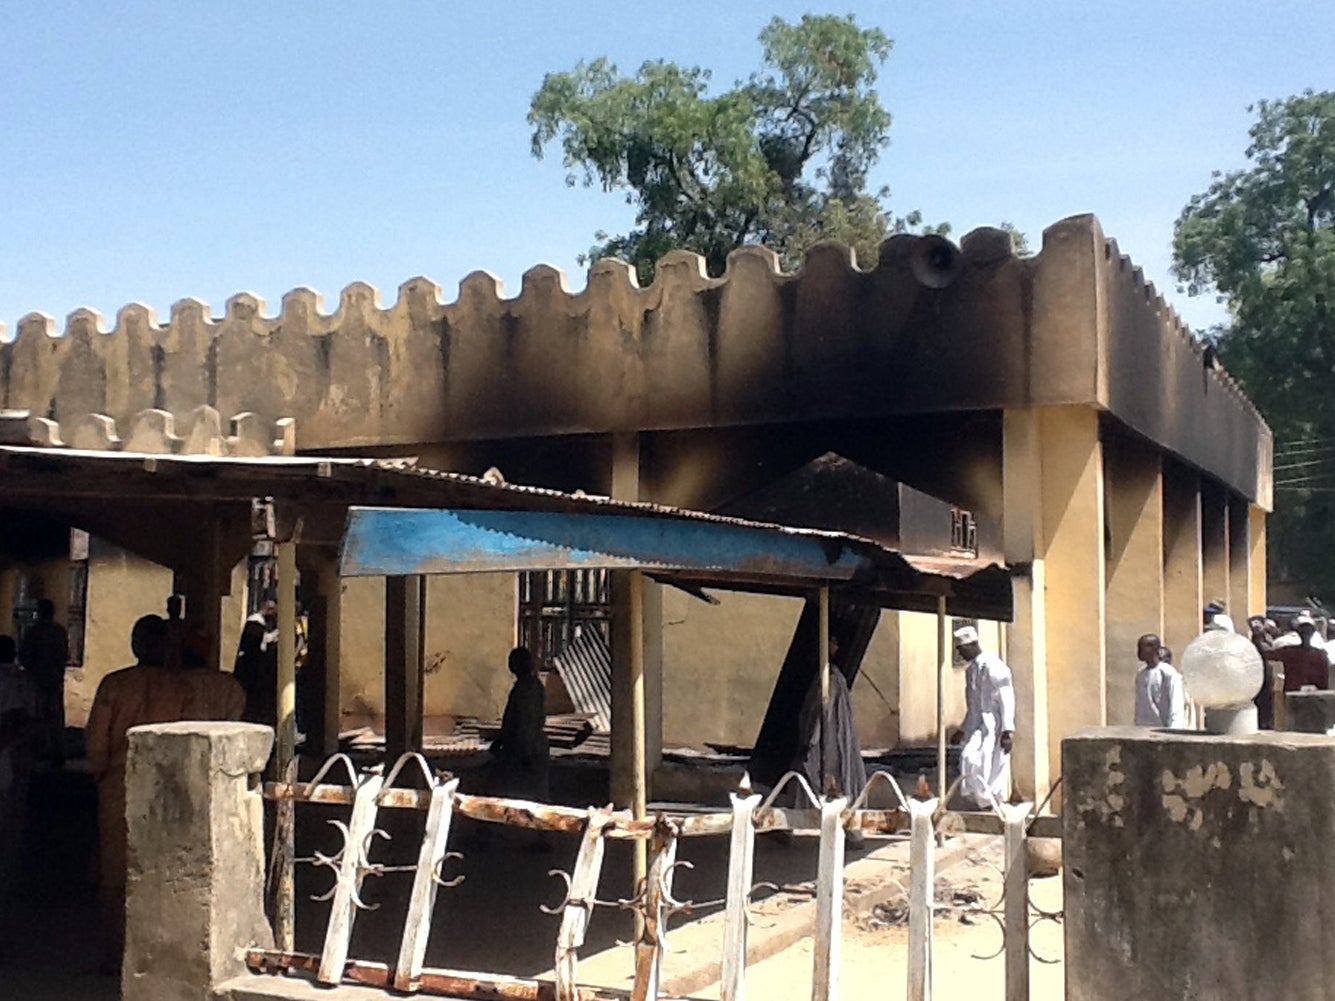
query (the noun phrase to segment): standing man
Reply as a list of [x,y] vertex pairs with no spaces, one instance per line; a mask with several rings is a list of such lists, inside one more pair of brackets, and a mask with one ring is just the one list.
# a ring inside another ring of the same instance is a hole
[[1268,657],[1282,663],[1284,668],[1284,692],[1299,691],[1307,685],[1323,690],[1329,688],[1329,662],[1326,652],[1315,644],[1316,623],[1309,610],[1303,609],[1292,620],[1293,630],[1299,638],[1298,645],[1288,645],[1272,650]]
[[1015,702],[1012,671],[995,653],[981,650],[977,629],[967,626],[954,631],[957,652],[968,662],[966,670],[966,714],[960,736],[963,743],[961,754],[961,797],[976,808],[986,808],[1009,797],[1010,789],[1009,765],[1015,727]]
[[500,730],[490,746],[493,761],[491,794],[544,802],[550,800],[549,785],[550,750],[544,728],[546,717],[545,690],[537,674],[532,653],[525,647],[518,647],[509,652],[508,669],[515,679],[504,710]]
[[16,645],[9,635],[0,635],[0,919],[17,914],[15,887],[22,858],[32,751],[41,734],[37,711],[36,694],[26,674],[16,662]]
[[1136,675],[1135,725],[1173,729],[1186,728],[1185,695],[1182,677],[1175,667],[1161,659],[1161,640],[1156,634],[1146,634],[1137,641],[1137,657],[1144,665]]
[[65,759],[65,716],[64,693],[65,672],[69,662],[69,641],[66,629],[55,621],[55,606],[48,598],[37,601],[37,621],[24,632],[19,652],[19,660],[36,690],[46,756],[61,767]]
[[1261,658],[1263,667],[1263,679],[1261,687],[1253,700],[1258,712],[1258,728],[1263,729],[1274,729],[1273,654],[1273,636],[1268,625],[1269,620],[1263,615],[1249,617],[1248,622],[1251,640]]
[[96,691],[86,728],[88,766],[98,786],[100,855],[99,878],[109,967],[118,965],[123,946],[127,835],[125,775],[128,749],[128,731],[135,726],[164,722],[240,720],[245,707],[245,691],[230,674],[199,667],[167,666],[169,640],[167,622],[154,614],[136,620],[131,635],[131,648],[137,664],[104,676]]

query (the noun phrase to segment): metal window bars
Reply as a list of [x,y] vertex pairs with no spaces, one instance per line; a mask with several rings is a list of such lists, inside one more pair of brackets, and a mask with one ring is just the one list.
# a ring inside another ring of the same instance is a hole
[[[730,847],[725,896],[724,905],[720,991],[721,1001],[745,1001],[748,928],[751,922],[756,833],[779,830],[820,830],[812,1001],[838,1001],[845,831],[909,832],[910,850],[908,999],[929,1001],[932,993],[932,938],[935,852],[944,814],[941,799],[909,799],[889,772],[875,772],[856,798],[819,798],[799,774],[787,773],[765,801],[748,791],[733,795],[729,811],[633,818],[627,810],[576,808],[459,793],[454,777],[433,771],[420,753],[402,755],[385,777],[373,772],[358,775],[346,755],[332,756],[309,783],[266,782],[265,797],[279,802],[340,804],[352,807],[348,822],[331,820],[342,836],[343,847],[332,856],[318,853],[298,861],[329,869],[335,883],[321,898],[332,902],[321,955],[254,948],[246,959],[255,972],[307,971],[325,985],[348,981],[402,991],[461,998],[537,998],[546,1001],[657,1001],[670,916],[702,906],[673,896],[673,879],[681,837],[728,835]],[[423,967],[437,889],[459,883],[444,876],[451,822],[456,813],[477,820],[531,830],[579,834],[579,846],[570,872],[550,870],[567,884],[563,901],[547,912],[562,915],[554,953],[553,982]],[[1002,930],[1007,1001],[1029,1001],[1030,915],[1026,838],[1061,836],[1057,820],[1022,804],[994,804],[991,813],[948,814],[950,831],[1005,835],[1003,897],[994,907],[978,909],[995,919]],[[400,947],[393,966],[348,958],[356,913],[369,907],[360,897],[364,878],[411,872],[413,879]],[[632,990],[578,984],[579,952],[596,908],[632,910],[638,915]],[[647,840],[651,859],[647,873],[630,899],[603,901],[595,896],[608,840]],[[377,837],[388,837],[375,824],[380,809],[412,809],[427,813],[416,865],[387,866],[370,859]],[[866,806],[877,783],[888,787],[897,805],[885,810]],[[801,807],[775,807],[780,793],[796,788]],[[347,786],[325,782],[336,766],[351,779]],[[425,788],[408,788],[399,781],[418,774]],[[1061,919],[1061,914],[1038,910],[1036,921]]]

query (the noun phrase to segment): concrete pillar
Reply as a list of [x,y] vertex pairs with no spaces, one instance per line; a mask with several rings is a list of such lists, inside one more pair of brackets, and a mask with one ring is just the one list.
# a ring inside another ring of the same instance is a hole
[[1103,466],[1098,412],[1091,408],[1043,408],[1043,519],[1045,544],[1048,716],[1050,762],[1059,761],[1061,738],[1079,728],[1106,722],[1106,630]]
[[1007,562],[1030,566],[1029,579],[1016,581],[1016,617],[1007,642],[1017,693],[1016,779],[1023,796],[1042,800],[1049,783],[1049,766],[1058,759],[1060,737],[1081,726],[1102,724],[1106,716],[1104,474],[1098,411],[1082,407],[1050,407],[1008,411],[1004,416],[1003,473],[1003,541]]
[[423,635],[424,576],[405,576],[385,578],[385,721],[387,759],[391,761],[407,751],[421,750],[424,718],[422,696],[424,688]]
[[226,542],[222,520],[215,516],[206,516],[202,522],[197,550],[189,554],[189,562],[176,568],[182,576],[185,590],[185,613],[188,631],[198,630],[201,652],[208,667],[216,670],[226,661],[230,667],[229,653],[222,650],[222,627],[223,599],[230,594],[233,562],[225,556]]
[[1017,707],[1017,732],[1013,757],[1013,780],[1025,798],[1038,802],[1045,798],[1049,785],[1047,714],[1046,634],[1042,555],[1043,550],[1041,473],[1042,467],[1042,445],[1039,412],[1035,409],[1006,411],[1003,418],[1003,546],[1007,563],[1021,568],[1012,581],[1016,614],[1007,636],[1008,663],[1013,672]]
[[1164,587],[1164,640],[1178,658],[1188,642],[1200,633],[1202,608],[1201,512],[1198,480],[1197,475],[1165,461],[1163,481]]
[[1227,604],[1227,612],[1237,625],[1245,618],[1245,609],[1235,609],[1230,601],[1230,546],[1228,532],[1228,501],[1226,492],[1216,484],[1203,480],[1201,486],[1202,593],[1205,602],[1220,600]]
[[1328,849],[1335,832],[1328,794],[1335,781],[1335,739],[1324,735],[1264,731],[1253,736],[1226,738],[1130,727],[1089,730],[1063,741],[1064,804],[1062,845],[1064,892],[1065,997],[1070,1001],[1157,1001],[1174,998],[1280,1001],[1329,997],[1335,979],[1334,932],[1324,917],[1335,890]]
[[1245,629],[1244,620],[1253,613],[1252,582],[1249,563],[1251,550],[1249,505],[1245,498],[1230,494],[1227,503],[1229,586],[1229,611],[1239,629]]
[[1015,617],[1007,637],[1007,662],[1013,672],[1017,701],[1016,721],[1017,731],[1012,758],[1013,783],[1024,799],[1037,803],[1046,799],[1051,788],[1052,766],[1049,756],[1047,649],[1046,639],[1045,564],[1040,558],[1030,562],[1028,575],[1016,575],[1013,580],[1014,606]]
[[268,727],[237,723],[173,723],[133,728],[130,732],[126,779],[128,846],[126,947],[122,977],[123,1001],[205,1001],[224,980],[245,973],[243,953],[248,946],[270,947],[272,940],[263,912],[264,868],[263,805],[256,777],[266,763],[274,738]]
[[1265,614],[1268,605],[1267,584],[1267,527],[1265,510],[1252,503],[1248,508],[1248,541],[1249,557],[1248,561],[1250,614]]
[[1134,680],[1137,668],[1136,643],[1141,634],[1163,632],[1163,494],[1160,456],[1152,448],[1126,438],[1105,445],[1105,483],[1108,535],[1106,608],[1108,669],[1106,678],[1107,722],[1113,725],[1134,723]]

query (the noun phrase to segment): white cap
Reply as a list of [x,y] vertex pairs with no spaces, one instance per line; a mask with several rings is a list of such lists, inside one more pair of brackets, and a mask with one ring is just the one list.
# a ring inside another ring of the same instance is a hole
[[965,626],[955,630],[954,635],[957,647],[970,644],[975,644],[979,642],[979,638],[977,630],[971,626]]

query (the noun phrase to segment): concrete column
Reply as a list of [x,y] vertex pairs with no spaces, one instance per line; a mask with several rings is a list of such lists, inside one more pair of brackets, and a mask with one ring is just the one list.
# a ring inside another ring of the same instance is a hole
[[423,635],[424,624],[423,603],[425,578],[420,576],[385,578],[385,719],[387,760],[391,760],[408,751],[422,748],[424,714],[422,698],[424,688]]
[[1195,474],[1165,461],[1163,484],[1164,584],[1164,641],[1178,657],[1189,641],[1200,633],[1202,607],[1201,513],[1198,479]]
[[1244,628],[1244,620],[1252,614],[1253,601],[1251,593],[1252,582],[1249,564],[1251,548],[1250,539],[1249,504],[1244,498],[1230,494],[1227,505],[1228,533],[1229,595],[1229,612],[1240,630]]
[[250,946],[270,947],[272,939],[263,914],[264,868],[263,805],[256,777],[269,757],[274,735],[268,727],[237,723],[170,723],[131,729],[126,776],[128,834],[127,931],[122,981],[123,1001],[204,1001],[221,982],[244,973],[243,950]]
[[1245,617],[1245,609],[1235,609],[1230,601],[1230,556],[1228,502],[1226,491],[1212,482],[1201,481],[1202,596],[1205,602],[1222,599],[1227,605],[1227,612],[1237,625]]
[[1248,508],[1248,533],[1249,614],[1264,614],[1268,606],[1267,583],[1267,514],[1265,510],[1252,503]]
[[1050,781],[1049,766],[1058,759],[1061,736],[1081,726],[1102,724],[1106,716],[1104,475],[1098,411],[1081,407],[1051,407],[1009,411],[1004,416],[1003,475],[1003,541],[1007,562],[1030,566],[1029,580],[1016,582],[1016,620],[1009,633],[1008,650],[1017,692],[1017,732],[1014,770],[1022,796],[1042,800]]
[[1153,449],[1123,438],[1105,447],[1105,481],[1108,533],[1106,630],[1108,665],[1106,683],[1108,724],[1114,725],[1134,723],[1134,680],[1137,667],[1136,642],[1143,633],[1163,633],[1163,495],[1160,457]]
[[1047,655],[1049,762],[1059,762],[1061,738],[1080,727],[1106,723],[1106,629],[1103,465],[1098,412],[1091,408],[1062,407],[1042,409],[1043,459],[1042,471]]
[[1012,759],[1012,781],[1024,799],[1037,803],[1045,800],[1051,788],[1052,766],[1049,756],[1049,744],[1045,582],[1046,578],[1044,561],[1040,559],[1030,562],[1028,575],[1016,575],[1013,579],[1014,607],[1015,617],[1007,636],[1007,663],[1013,671],[1017,700],[1016,724],[1017,732]]
[[223,598],[230,594],[232,562],[225,555],[226,542],[221,519],[215,516],[206,516],[202,523],[197,551],[189,553],[190,563],[175,568],[183,575],[186,601],[185,614],[189,628],[199,630],[203,655],[208,667],[217,670],[227,658],[229,654],[221,649]]

